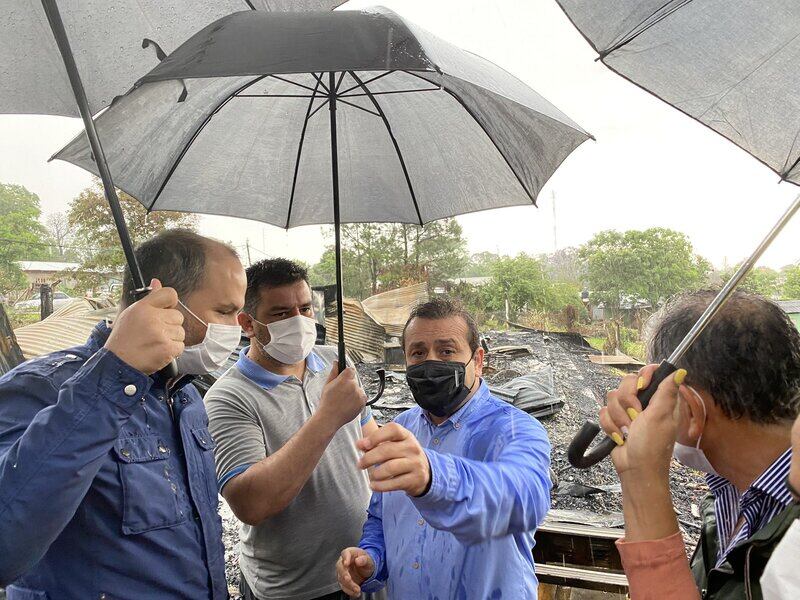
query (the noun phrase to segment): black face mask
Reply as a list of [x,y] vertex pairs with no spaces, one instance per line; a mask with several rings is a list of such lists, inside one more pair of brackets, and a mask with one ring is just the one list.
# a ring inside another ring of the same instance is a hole
[[406,373],[407,382],[416,403],[425,410],[438,417],[448,417],[457,409],[470,393],[470,388],[465,385],[466,365],[459,362],[429,360],[408,367]]

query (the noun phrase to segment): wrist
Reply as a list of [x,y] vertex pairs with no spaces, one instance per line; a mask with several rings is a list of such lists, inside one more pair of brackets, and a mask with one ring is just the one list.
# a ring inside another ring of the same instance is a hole
[[324,408],[320,408],[317,412],[313,413],[309,419],[308,423],[312,423],[314,427],[318,429],[321,433],[331,439],[341,427],[335,417],[329,414]]
[[659,539],[667,537],[679,531],[671,494],[668,478],[658,479],[652,478],[628,478],[622,482],[623,508],[625,522],[626,540],[632,542]]

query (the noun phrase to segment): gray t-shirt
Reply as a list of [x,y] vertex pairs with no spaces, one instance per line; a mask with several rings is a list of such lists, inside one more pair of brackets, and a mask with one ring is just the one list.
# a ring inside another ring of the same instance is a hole
[[[355,465],[360,456],[355,444],[361,436],[361,425],[371,420],[370,408],[365,408],[360,417],[340,429],[333,438],[308,481],[286,509],[256,526],[242,524],[240,566],[249,586],[261,600],[308,600],[340,590],[334,566],[342,549],[358,545],[370,497],[368,476]],[[246,356],[247,348],[243,350],[237,363],[210,388],[205,397],[211,433],[216,443],[215,455],[218,482],[220,491],[230,479],[281,448],[302,426],[318,408],[320,397],[336,355],[336,348],[317,346],[308,359],[304,381],[276,375],[262,368]]]

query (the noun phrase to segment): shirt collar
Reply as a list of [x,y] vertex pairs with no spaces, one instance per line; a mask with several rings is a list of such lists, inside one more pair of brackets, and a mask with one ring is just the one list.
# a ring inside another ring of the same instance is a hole
[[[486,399],[490,393],[488,386],[481,377],[481,379],[479,387],[471,398],[467,402],[440,425],[440,427],[450,422],[454,427],[459,428],[462,421],[466,420]],[[428,420],[432,423],[427,411],[421,409],[420,416]]]
[[[791,448],[789,448],[774,461],[746,490],[744,494],[756,492],[766,494],[787,507],[792,501],[792,497],[785,484],[785,480],[789,473],[791,460]],[[733,484],[722,476],[709,474],[706,478],[707,483],[713,495],[717,497],[727,488],[734,488]]]
[[[280,375],[270,371],[249,358],[248,353],[250,346],[243,347],[239,354],[239,358],[235,365],[240,372],[246,377],[264,389],[269,390],[273,389],[291,377],[290,375]],[[312,374],[317,374],[324,370],[326,366],[324,362],[313,350],[306,359],[306,367]]]

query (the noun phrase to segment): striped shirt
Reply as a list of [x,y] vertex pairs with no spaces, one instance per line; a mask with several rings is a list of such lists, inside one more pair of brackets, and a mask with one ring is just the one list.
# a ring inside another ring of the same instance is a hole
[[[719,540],[719,549],[716,566],[718,567],[726,560],[729,553],[734,547],[764,527],[778,514],[792,503],[792,497],[785,484],[790,469],[791,447],[775,460],[748,488],[741,496],[735,486],[726,479],[718,475],[707,475],[706,480],[715,500],[714,506]],[[741,519],[741,526],[736,530]]]

